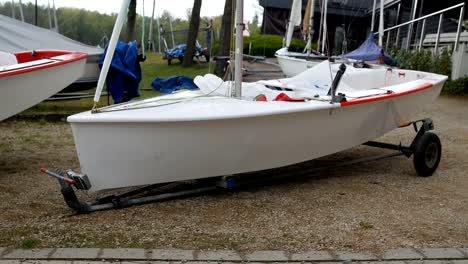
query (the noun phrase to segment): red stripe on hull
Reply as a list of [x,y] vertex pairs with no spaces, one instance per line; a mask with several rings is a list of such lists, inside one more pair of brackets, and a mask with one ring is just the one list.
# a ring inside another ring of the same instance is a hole
[[30,72],[42,70],[66,64],[87,58],[89,54],[76,52],[58,51],[36,51],[33,56],[32,51],[28,51],[15,54],[19,63],[24,63],[37,60],[44,59],[49,59],[57,61],[48,64],[38,65],[0,73],[0,78],[18,75]]
[[351,101],[341,102],[341,107],[348,106],[372,102],[384,100],[402,96],[413,93],[428,89],[434,86],[432,85],[434,84],[427,83],[422,85],[421,85],[414,88],[414,89],[402,92],[373,96],[362,98],[356,99]]

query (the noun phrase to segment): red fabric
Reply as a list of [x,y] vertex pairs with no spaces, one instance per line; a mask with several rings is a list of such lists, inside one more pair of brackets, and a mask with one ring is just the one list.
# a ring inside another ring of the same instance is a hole
[[262,94],[260,95],[256,97],[255,96],[255,101],[267,102],[265,101],[267,101],[267,97],[264,95]]
[[296,102],[304,102],[305,100],[306,99],[298,98],[292,98],[285,94],[286,93],[282,93],[278,95],[274,100],[275,101],[279,101]]

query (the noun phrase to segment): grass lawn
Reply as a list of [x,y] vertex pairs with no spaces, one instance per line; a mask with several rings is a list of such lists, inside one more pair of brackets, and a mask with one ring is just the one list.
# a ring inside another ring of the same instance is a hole
[[[203,62],[202,63],[194,62],[193,66],[189,68],[183,68],[178,60],[173,60],[172,65],[167,65],[167,61],[163,60],[161,55],[156,53],[147,53],[147,60],[141,63],[143,75],[143,78],[140,84],[140,88],[151,88],[150,83],[157,77],[162,78],[179,75],[183,75],[193,77],[206,74],[210,69],[210,64]],[[92,98],[85,99],[68,101],[47,102],[43,102],[21,113],[21,115],[46,115],[50,114],[67,115],[92,109],[93,102]],[[140,97],[134,99],[137,100],[143,98],[155,96],[160,94],[153,91],[147,91],[143,90]],[[107,105],[107,96],[101,96],[101,105]],[[82,92],[94,93],[94,89],[93,89]],[[211,63],[211,70],[213,71],[215,65]]]

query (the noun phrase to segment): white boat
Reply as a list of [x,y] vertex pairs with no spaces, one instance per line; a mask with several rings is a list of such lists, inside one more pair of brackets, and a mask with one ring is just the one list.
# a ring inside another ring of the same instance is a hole
[[[327,59],[327,57],[312,50],[311,43],[313,35],[313,21],[315,1],[309,0],[307,6],[304,19],[304,28],[307,34],[307,44],[304,52],[295,52],[289,51],[289,48],[293,34],[294,26],[300,25],[301,19],[302,0],[294,0],[291,9],[290,18],[287,31],[285,38],[285,46],[276,52],[275,55],[282,71],[287,77],[292,77],[311,68]],[[326,19],[323,24],[324,26],[326,23]],[[325,1],[324,5],[326,5]]]
[[0,121],[5,119],[29,108],[53,95],[66,87],[78,79],[83,73],[88,55],[84,53],[80,53],[61,51],[29,51],[11,54],[0,53],[0,62],[5,62],[0,65]]
[[[223,96],[230,93],[228,84],[212,76],[198,77],[195,82],[209,94],[198,91],[183,92],[105,108],[98,113],[86,112],[69,117],[82,170],[90,179],[93,191],[105,189],[197,179],[255,171],[284,166],[313,159],[341,151],[379,137],[411,119],[424,105],[434,101],[439,94],[447,77],[435,74],[404,70],[387,70],[351,69],[345,73],[338,88],[338,92],[345,94],[346,101],[330,103],[331,97],[327,94],[331,85],[328,61],[293,78],[244,84],[243,92],[248,96],[241,99]],[[303,102],[290,102],[274,101],[260,102],[252,100],[254,93],[266,94],[270,99],[281,93],[307,100]]]
[[[64,196],[68,199],[73,191],[67,184],[80,184],[77,188],[91,191],[199,179],[276,168],[317,158],[350,148],[381,136],[407,122],[426,105],[434,101],[439,94],[447,77],[431,73],[394,69],[343,69],[344,65],[330,65],[328,60],[292,78],[251,83],[242,83],[241,70],[235,73],[235,82],[224,82],[213,74],[195,78],[195,82],[200,87],[200,91],[189,91],[101,108],[95,106],[93,110],[67,117],[71,126],[83,175],[66,178],[45,169],[42,171],[61,180]],[[124,19],[129,0],[124,0],[110,42],[94,101],[98,102],[103,83]],[[242,25],[237,24],[236,46],[242,46]],[[236,50],[236,69],[242,69],[242,51]],[[237,21],[242,21],[242,0],[237,0]]]
[[84,71],[82,71],[82,75],[73,83],[73,87],[94,88],[100,73],[99,62],[104,50],[97,47],[87,45],[71,39],[51,30],[35,26],[6,16],[0,15],[0,51],[12,53],[21,52],[27,50],[63,50],[80,52],[88,54]]
[[306,53],[292,52],[287,50],[286,47],[279,50],[275,53],[275,57],[276,57],[282,71],[287,77],[291,77],[299,74],[317,65],[327,58],[320,55],[316,55],[312,57],[307,55]]

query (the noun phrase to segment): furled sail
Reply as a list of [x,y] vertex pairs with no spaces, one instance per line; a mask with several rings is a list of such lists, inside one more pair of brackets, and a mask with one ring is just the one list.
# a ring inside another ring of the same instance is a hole
[[294,30],[295,25],[296,26],[300,26],[301,25],[302,15],[301,17],[302,1],[300,0],[294,0],[293,3],[291,11],[290,18],[287,31],[286,42],[286,47],[289,47],[290,45]]

